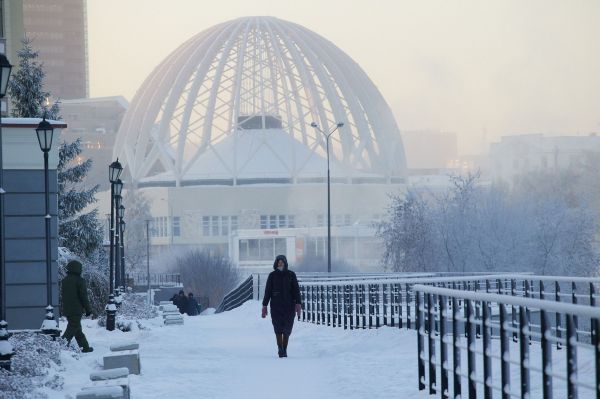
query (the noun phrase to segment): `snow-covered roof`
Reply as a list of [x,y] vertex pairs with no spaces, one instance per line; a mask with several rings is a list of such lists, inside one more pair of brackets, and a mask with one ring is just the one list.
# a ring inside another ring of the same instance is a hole
[[[2,127],[20,127],[25,128],[29,127],[36,128],[43,118],[24,118],[6,117],[2,117]],[[68,124],[61,120],[61,121],[46,119],[53,127],[58,128],[66,128]]]

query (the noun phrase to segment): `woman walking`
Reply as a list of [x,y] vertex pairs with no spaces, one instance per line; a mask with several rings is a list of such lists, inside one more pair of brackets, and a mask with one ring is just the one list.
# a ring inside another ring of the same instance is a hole
[[290,336],[292,331],[295,315],[300,316],[302,307],[300,291],[298,281],[295,273],[288,269],[287,258],[283,255],[278,255],[275,260],[273,267],[274,271],[269,274],[266,284],[265,293],[263,300],[262,319],[268,315],[267,307],[270,301],[271,317],[278,347],[278,353],[279,357],[287,357],[287,348]]

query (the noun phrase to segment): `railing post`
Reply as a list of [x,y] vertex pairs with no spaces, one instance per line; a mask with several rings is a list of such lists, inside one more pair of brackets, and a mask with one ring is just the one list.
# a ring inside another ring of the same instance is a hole
[[508,335],[506,329],[508,322],[508,317],[506,307],[504,304],[498,304],[500,312],[500,347],[501,369],[501,399],[511,399],[510,388],[510,345]]
[[465,329],[467,336],[467,360],[468,392],[468,399],[476,399],[477,393],[476,364],[475,351],[476,349],[475,344],[476,330],[473,322],[474,314],[472,301],[465,299],[464,301],[466,305],[466,314]]
[[433,300],[433,294],[429,293],[425,294],[426,302],[422,305],[427,307],[427,318],[428,340],[428,350],[429,378],[429,394],[436,394],[436,375],[435,352],[435,337],[434,339],[435,331],[434,325],[435,313],[434,315],[435,310]]
[[[459,325],[460,309],[458,305],[458,300],[454,297],[452,297],[452,326],[453,332],[452,336],[453,354],[453,395],[455,399],[459,399],[461,396],[461,371],[460,340]],[[455,288],[454,283],[452,288]]]
[[396,311],[395,307],[397,302],[397,299],[396,284],[390,284],[390,325],[391,327],[395,327],[395,319]]
[[[516,307],[511,305],[511,310],[512,328],[516,330],[517,328],[517,324]],[[516,296],[516,283],[515,279],[511,279],[511,296]],[[518,333],[513,330],[513,341],[516,342],[518,341]]]
[[[599,337],[600,329],[600,324],[598,318],[592,318],[591,321],[591,341],[594,348],[595,368],[595,379],[596,395],[596,399],[600,399],[600,341]],[[590,306],[595,307],[596,305],[596,292],[594,283],[590,281],[589,285],[590,299]]]
[[[411,329],[411,314],[410,310],[411,302],[411,297],[408,283],[405,284],[406,298],[406,311],[407,319],[406,326],[407,324],[407,329]],[[415,317],[416,315],[416,302],[415,304]]]
[[418,385],[419,391],[425,390],[425,364],[424,341],[424,336],[423,321],[423,310],[420,305],[420,293],[415,291],[415,308],[417,340],[418,360]]
[[448,350],[446,340],[447,306],[447,297],[440,295],[438,297],[439,326],[440,348],[441,379],[440,397],[443,399],[449,397],[448,370],[449,361],[448,360]]
[[481,321],[483,348],[483,369],[484,377],[483,381],[484,395],[484,399],[492,399],[493,392],[492,391],[492,361],[491,354],[492,356],[491,339],[491,313],[487,302],[482,301],[481,305],[483,316]]
[[336,285],[332,285],[332,311],[332,325],[334,328],[337,327],[337,323],[338,305],[338,298],[337,296],[338,294]]
[[338,317],[337,324],[339,328],[342,324],[342,314],[344,310],[343,307],[343,303],[344,295],[343,286],[337,286],[337,296],[338,310],[337,308]]
[[373,293],[375,301],[375,318],[376,328],[380,328],[380,313],[381,315],[380,308],[380,304],[381,306],[380,299],[379,290],[381,286],[380,284],[377,284],[373,286]]
[[[475,318],[478,322],[479,321],[481,320],[481,309],[480,309],[482,305],[479,301],[475,301]],[[483,327],[479,324],[476,324],[476,338],[481,338],[481,327]],[[481,291],[480,290],[480,284],[479,280],[478,280],[474,282],[474,288],[475,292]]]
[[530,396],[530,375],[529,368],[525,365],[530,362],[529,349],[529,324],[527,308],[523,306],[519,306],[519,336],[520,358],[519,365],[520,363],[521,393],[521,399],[528,399]]
[[373,325],[373,321],[372,319],[374,311],[373,306],[373,288],[371,284],[367,285],[368,291],[368,297],[369,301],[368,308],[369,315],[368,316],[369,323],[368,325],[369,329],[371,329]]
[[576,382],[577,378],[577,348],[576,350],[577,335],[574,315],[566,314],[566,346],[567,374],[566,378],[567,384],[567,399],[577,399],[578,394]]
[[[560,313],[556,311],[555,316],[555,323],[557,343],[557,348],[559,351],[562,347],[562,345],[560,341],[562,337],[562,318]],[[555,288],[555,301],[557,302],[561,302],[560,288],[560,284],[558,280],[554,282]]]
[[[573,305],[578,303],[577,294],[577,289],[575,281],[571,282],[571,293],[572,301]],[[577,338],[578,321],[578,317],[573,315],[573,319],[575,328],[575,337]]]
[[388,301],[387,298],[387,286],[384,282],[383,284],[381,284],[382,293],[383,305],[383,325],[386,326],[388,325],[387,314]]
[[306,286],[302,285],[301,287],[302,289],[301,290],[302,304],[304,305],[305,309],[303,309],[302,316],[302,321],[305,322],[306,320],[307,295],[306,294]]
[[[540,321],[541,339],[542,361],[542,381],[543,399],[552,399],[553,395],[552,382],[552,377],[551,373],[552,369],[552,347],[551,343],[548,339],[547,336],[551,334],[551,326],[549,317],[546,311],[540,308]],[[540,291],[541,293],[543,290],[543,285]]]
[[327,326],[331,326],[331,310],[332,290],[332,286],[327,285],[326,287],[325,285],[326,308],[327,322]]
[[363,283],[360,287],[361,287],[361,303],[362,311],[361,309],[362,319],[362,328],[365,329],[366,327],[366,309],[367,311],[366,304],[366,287]]
[[359,328],[360,322],[359,324],[359,319],[360,315],[359,314],[361,310],[359,290],[359,285],[353,285],[354,297],[355,304],[354,308],[355,314],[355,328]]

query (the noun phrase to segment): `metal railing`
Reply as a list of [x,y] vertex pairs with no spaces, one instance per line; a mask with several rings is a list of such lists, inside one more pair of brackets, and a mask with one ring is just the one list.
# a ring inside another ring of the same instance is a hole
[[[590,305],[562,303],[546,299],[508,295],[504,292],[498,293],[477,292],[422,285],[413,286],[417,312],[416,323],[417,332],[418,380],[419,390],[426,390],[443,398],[527,398],[566,398],[589,397],[600,398],[600,349],[598,335],[600,331],[600,308],[596,308],[596,297],[590,279],[586,279],[591,288]],[[591,327],[589,336],[582,335],[577,326],[585,319]],[[517,310],[517,321],[508,309]],[[563,279],[558,277],[559,286]],[[482,310],[478,316],[476,309]]]
[[[151,287],[170,286],[181,286],[181,277],[179,273],[150,273],[150,283]],[[128,273],[126,276],[126,281],[132,281],[134,287],[148,287],[148,273],[138,272],[136,273]]]
[[[302,319],[304,321],[336,327],[352,328],[377,328],[381,326],[389,326],[409,329],[414,328],[416,320],[416,306],[413,289],[414,284],[421,284],[439,287],[449,287],[460,290],[491,293],[574,304],[594,305],[597,301],[597,288],[600,284],[600,279],[569,277],[521,275],[492,275],[449,277],[408,278],[381,280],[371,279],[356,281],[299,281],[304,307]],[[591,333],[591,324],[584,320],[577,324],[578,332],[589,338]],[[515,324],[518,316],[516,308],[510,308],[511,321]],[[475,306],[476,317],[480,317],[482,309]],[[564,325],[564,321],[559,319],[555,321],[559,326]]]
[[251,275],[238,286],[227,294],[226,294],[218,308],[217,307],[216,313],[220,313],[224,311],[228,311],[236,308],[240,306],[245,302],[253,299],[253,276]]

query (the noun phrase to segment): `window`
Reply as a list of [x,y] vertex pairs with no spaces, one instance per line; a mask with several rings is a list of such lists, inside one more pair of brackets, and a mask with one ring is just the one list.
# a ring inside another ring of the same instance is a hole
[[229,236],[230,233],[238,229],[238,216],[203,216],[202,219],[202,234],[205,236]]
[[210,217],[206,216],[205,215],[202,219],[202,227],[203,235],[205,236],[209,236],[210,234]]
[[172,218],[172,230],[173,236],[179,237],[181,234],[180,221],[180,217],[176,216]]
[[220,235],[219,234],[219,217],[217,216],[212,216],[211,219],[211,235],[216,236]]
[[268,227],[268,216],[266,215],[261,215],[260,218],[260,228],[263,229],[267,229]]
[[228,236],[229,234],[229,227],[230,229],[229,222],[229,217],[227,216],[221,216],[221,235],[224,236]]
[[291,228],[295,227],[295,219],[294,215],[260,215],[260,228],[263,229]]
[[325,224],[325,218],[323,214],[319,214],[318,216],[317,214],[317,227],[323,227]]
[[277,255],[286,253],[286,238],[265,238],[263,239],[247,239],[239,241],[239,261],[270,261]]

